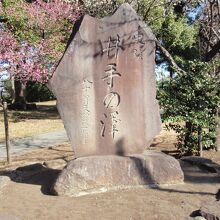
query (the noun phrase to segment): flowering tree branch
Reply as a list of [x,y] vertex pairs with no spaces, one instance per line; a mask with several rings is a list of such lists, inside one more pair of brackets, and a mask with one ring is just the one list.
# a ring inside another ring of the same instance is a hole
[[[71,31],[73,24],[80,14],[80,9],[78,5],[69,3],[67,1],[55,0],[48,2],[41,0],[37,0],[32,3],[28,3],[23,0],[18,1],[14,0],[10,1],[5,0],[3,4],[0,5],[0,15],[5,22],[0,31],[0,60],[8,64],[7,70],[15,79],[25,83],[29,81],[35,81],[43,83],[47,82],[51,74],[51,72],[58,62],[65,48],[65,44],[67,40],[66,33]],[[5,69],[4,65],[1,65],[1,70]]]

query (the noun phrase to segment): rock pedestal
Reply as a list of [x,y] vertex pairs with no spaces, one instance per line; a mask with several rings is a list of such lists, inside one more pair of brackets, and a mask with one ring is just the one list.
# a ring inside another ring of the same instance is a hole
[[60,175],[57,180],[52,190],[55,195],[78,196],[94,193],[105,192],[105,191],[130,188],[145,186],[155,186],[165,184],[178,184],[183,183],[184,177],[178,161],[172,157],[160,152],[151,152],[151,151],[143,154],[139,154],[127,156],[118,156],[114,155],[102,156],[94,156],[78,158],[70,162]]

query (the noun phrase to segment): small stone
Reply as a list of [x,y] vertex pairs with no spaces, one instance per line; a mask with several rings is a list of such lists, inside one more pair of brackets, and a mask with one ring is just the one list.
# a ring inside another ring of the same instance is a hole
[[198,216],[193,219],[197,220],[206,220],[204,217]]
[[65,160],[61,159],[56,159],[58,160],[52,160],[44,162],[44,164],[43,164],[46,168],[53,169],[62,169],[66,166],[67,162]]
[[201,210],[200,208],[199,210],[197,210],[193,211],[190,215],[191,217],[195,217],[193,218],[199,220],[205,220],[203,219],[208,220],[219,220],[219,217],[215,215],[211,214]]

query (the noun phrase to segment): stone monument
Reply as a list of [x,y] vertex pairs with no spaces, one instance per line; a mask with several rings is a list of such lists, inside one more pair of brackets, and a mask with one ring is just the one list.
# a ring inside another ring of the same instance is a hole
[[[155,66],[155,38],[152,32],[144,23],[129,4],[123,4],[113,15],[102,19],[98,19],[85,15],[75,26],[66,50],[50,82],[50,87],[57,98],[57,106],[77,159],[71,162],[58,178],[54,188],[57,194],[67,194],[76,195],[92,189],[99,190],[104,186],[113,187],[120,185],[134,185],[129,179],[128,169],[132,172],[133,179],[135,174],[141,176],[135,185],[155,184],[154,180],[149,179],[149,173],[145,171],[144,167],[152,165],[152,154],[143,156],[144,149],[149,146],[153,138],[159,133],[161,126],[158,103],[156,99]],[[178,173],[178,181],[182,181],[182,173],[177,163],[177,170],[172,173]],[[104,172],[112,171],[112,175],[118,177],[107,179]],[[155,159],[160,160],[162,156],[157,154]],[[128,182],[122,180],[124,175]],[[76,184],[76,188],[69,190]],[[90,179],[89,174],[95,178]],[[84,177],[88,176],[88,182]]]

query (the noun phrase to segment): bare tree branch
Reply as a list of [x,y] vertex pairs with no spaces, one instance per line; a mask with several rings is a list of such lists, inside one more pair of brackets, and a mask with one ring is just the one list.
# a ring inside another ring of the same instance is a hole
[[220,41],[220,35],[217,35],[219,34],[215,31],[213,27],[211,27],[211,28],[213,32]]
[[185,71],[178,66],[172,56],[167,50],[168,49],[164,48],[158,40],[155,41],[158,48],[159,48],[162,53],[166,58],[173,68],[177,73],[178,74],[188,74]]

